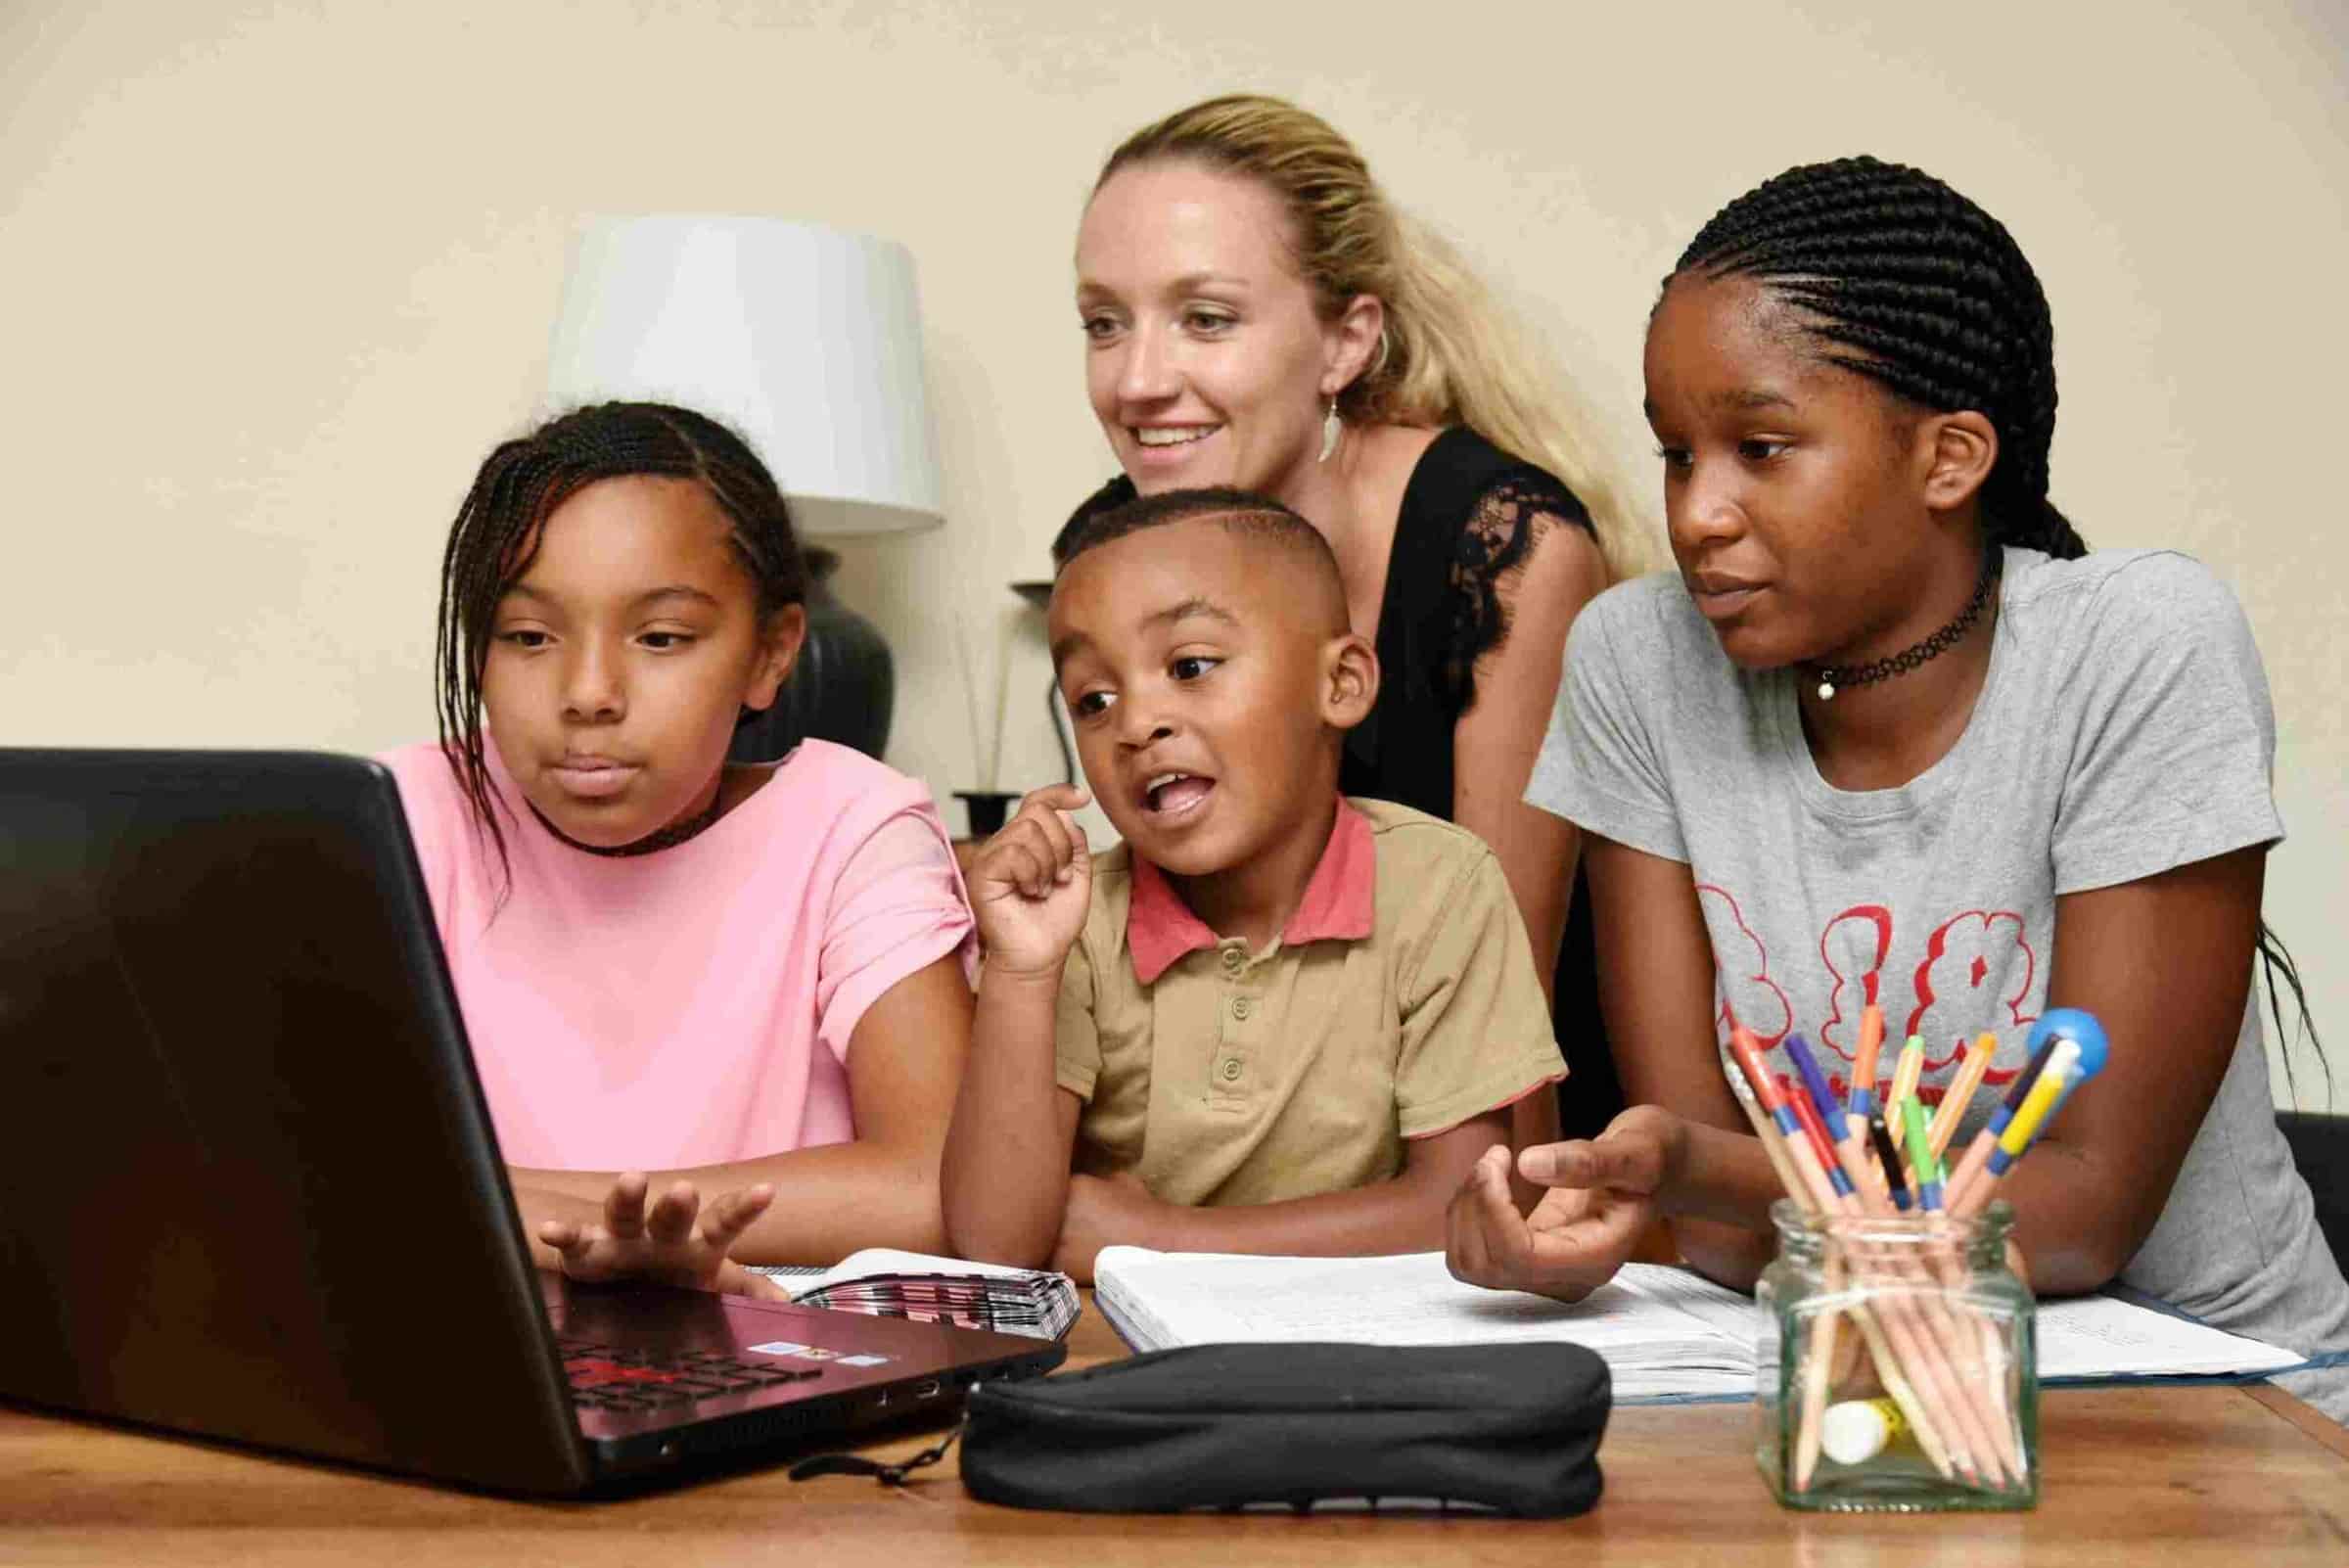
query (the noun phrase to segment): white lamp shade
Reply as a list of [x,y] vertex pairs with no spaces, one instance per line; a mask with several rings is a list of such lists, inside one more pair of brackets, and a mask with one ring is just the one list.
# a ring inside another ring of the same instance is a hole
[[665,401],[688,406],[724,421],[745,436],[790,499],[799,530],[812,534],[875,532],[935,527],[944,515],[922,364],[920,320],[912,258],[899,244],[810,224],[768,218],[659,215],[595,221],[580,234],[568,275],[550,354],[547,394],[550,412],[609,399]]

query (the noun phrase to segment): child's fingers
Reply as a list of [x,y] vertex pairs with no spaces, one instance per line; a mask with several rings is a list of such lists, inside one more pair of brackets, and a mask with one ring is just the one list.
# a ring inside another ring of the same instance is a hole
[[1615,1200],[1599,1204],[1568,1228],[1578,1245],[1608,1256],[1625,1255],[1645,1226],[1649,1209],[1645,1203]]
[[1663,1151],[1655,1138],[1640,1130],[1609,1129],[1600,1138],[1587,1146],[1590,1157],[1589,1180],[1581,1184],[1603,1187],[1643,1195],[1654,1194],[1663,1183]]
[[1058,812],[1054,807],[1041,801],[1038,792],[1026,797],[1004,830],[1006,835],[1043,823],[1057,820]]
[[618,1176],[607,1195],[604,1207],[605,1227],[617,1239],[634,1239],[641,1234],[648,1178],[642,1173],[628,1172]]
[[987,891],[1019,886],[1023,875],[1021,861],[1024,852],[1011,827],[1007,827],[990,840],[971,867],[968,878],[975,898]]
[[723,1293],[742,1296],[750,1299],[788,1303],[792,1299],[789,1293],[766,1277],[728,1261],[722,1266],[711,1281],[711,1288]]
[[1448,1269],[1455,1278],[1471,1282],[1476,1279],[1476,1263],[1482,1260],[1471,1260],[1472,1240],[1466,1207],[1469,1200],[1469,1184],[1465,1181],[1449,1203],[1447,1214],[1445,1254]]
[[1090,797],[1082,787],[1069,784],[1051,784],[1031,792],[1023,799],[1020,809],[1021,814],[1027,814],[1032,807],[1052,811],[1072,811],[1089,804]]
[[760,1183],[751,1187],[728,1192],[712,1203],[702,1220],[702,1231],[706,1241],[722,1253],[728,1250],[741,1235],[770,1205],[775,1190],[769,1183]]
[[1660,1152],[1652,1139],[1637,1134],[1609,1131],[1596,1141],[1575,1140],[1527,1148],[1519,1157],[1519,1170],[1530,1180],[1552,1187],[1591,1188],[1604,1187],[1643,1194],[1652,1193],[1661,1182]]
[[1543,1192],[1528,1219],[1528,1229],[1537,1232],[1559,1229],[1583,1222],[1593,1211],[1594,1204],[1603,1194],[1602,1190],[1571,1187],[1551,1187]]
[[[1006,857],[1016,851],[1033,857],[1038,882],[1048,882],[1068,857],[1070,841],[1057,812],[1039,808],[1034,811],[1025,811],[1004,829],[1000,838]],[[1037,886],[1023,877],[1021,887],[1032,897],[1036,896]]]
[[700,1205],[698,1193],[690,1181],[679,1179],[670,1186],[652,1207],[647,1218],[645,1229],[652,1240],[667,1245],[680,1244],[691,1236]]
[[1497,1145],[1481,1155],[1456,1195],[1447,1223],[1448,1261],[1456,1276],[1473,1283],[1492,1285],[1499,1282],[1496,1269],[1497,1233],[1492,1206],[1497,1182],[1502,1205],[1514,1219],[1514,1205],[1508,1200],[1506,1175],[1507,1150]]
[[557,1253],[559,1268],[566,1276],[578,1279],[592,1279],[605,1276],[608,1268],[598,1266],[593,1259],[599,1238],[587,1228],[569,1222],[549,1221],[540,1226],[539,1239]]
[[1044,809],[1028,819],[1041,843],[1047,865],[1056,874],[1066,865],[1076,852],[1079,839],[1070,829],[1070,820],[1066,812],[1054,809]]
[[1006,827],[990,846],[979,876],[982,881],[1011,886],[1031,898],[1038,897],[1051,879],[1057,860],[1053,859],[1041,830],[1034,818],[1023,818]]
[[1067,857],[1058,874],[1058,880],[1066,883],[1081,877],[1089,877],[1089,843],[1082,827],[1069,811],[1063,810],[1056,813],[1058,825],[1068,837],[1070,847]]
[[1589,1184],[1582,1178],[1586,1167],[1579,1151],[1588,1147],[1588,1143],[1577,1142],[1532,1145],[1520,1152],[1517,1158],[1518,1171],[1529,1180],[1549,1187],[1576,1187]]
[[1448,1209],[1446,1230],[1446,1253],[1448,1269],[1456,1278],[1470,1282],[1482,1282],[1484,1256],[1471,1206],[1475,1201],[1475,1178],[1473,1173],[1455,1192]]
[[1480,1159],[1476,1173],[1478,1186],[1476,1212],[1484,1237],[1489,1266],[1504,1280],[1520,1280],[1533,1261],[1530,1231],[1518,1212],[1508,1176],[1510,1162],[1507,1149],[1498,1147]]
[[1032,834],[1024,834],[1021,838],[1005,846],[1001,863],[1004,880],[1014,887],[1024,896],[1032,899],[1038,897],[1050,874],[1045,853],[1034,841]]

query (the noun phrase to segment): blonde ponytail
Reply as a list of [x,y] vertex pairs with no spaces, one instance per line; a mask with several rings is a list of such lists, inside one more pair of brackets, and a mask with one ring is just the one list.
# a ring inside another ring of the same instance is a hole
[[1466,425],[1503,450],[1550,471],[1583,502],[1592,519],[1612,581],[1637,576],[1656,565],[1646,527],[1590,436],[1595,424],[1564,379],[1535,350],[1524,324],[1511,320],[1443,237],[1407,215],[1398,213],[1395,268],[1397,300],[1389,314],[1395,343],[1389,365],[1364,392],[1363,417],[1412,425]]
[[1321,118],[1283,100],[1236,94],[1197,104],[1138,131],[1111,154],[1094,188],[1128,165],[1181,158],[1261,180],[1280,196],[1292,219],[1294,259],[1332,314],[1357,295],[1374,295],[1385,306],[1387,330],[1371,366],[1339,395],[1340,413],[1348,421],[1436,427],[1465,425],[1512,455],[1549,470],[1585,504],[1613,580],[1638,575],[1656,562],[1648,530],[1590,438],[1591,421],[1561,376],[1533,347],[1522,324],[1510,321],[1451,247],[1430,228],[1393,209],[1357,150]]

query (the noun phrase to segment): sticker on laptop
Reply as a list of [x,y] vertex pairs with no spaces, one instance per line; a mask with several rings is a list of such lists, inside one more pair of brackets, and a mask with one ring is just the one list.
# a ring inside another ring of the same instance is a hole
[[848,1356],[831,1349],[788,1342],[776,1341],[747,1347],[751,1353],[791,1358],[819,1362],[837,1360],[843,1365],[864,1367],[885,1364],[896,1358],[868,1354]]

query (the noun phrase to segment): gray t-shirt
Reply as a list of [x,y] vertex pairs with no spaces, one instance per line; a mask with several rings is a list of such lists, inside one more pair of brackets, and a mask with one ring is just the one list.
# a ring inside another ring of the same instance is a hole
[[[1924,1100],[1935,1101],[1974,1035],[1998,1033],[1990,1088],[2012,1080],[2046,1000],[2057,896],[2126,883],[2283,835],[2270,793],[2275,729],[2266,680],[2245,620],[2229,591],[2193,560],[2171,552],[2111,551],[2069,562],[2008,548],[1988,676],[1962,736],[1935,765],[1899,789],[1842,792],[1820,778],[1801,727],[1793,670],[1747,673],[1733,666],[1675,576],[1625,582],[1589,605],[1574,624],[1555,715],[1525,798],[1603,837],[1691,867],[1715,955],[1717,1019],[1741,1022],[1773,1052],[1789,1033],[1803,1033],[1845,1087],[1864,1005],[1874,1000],[1887,1020],[1879,1093],[1903,1038],[1925,1038]],[[2157,1223],[2120,1278],[2211,1323],[2312,1355],[2349,1350],[2349,1289],[2314,1223],[2311,1198],[2276,1127],[2255,992],[2229,1067]],[[2337,1419],[2349,1421],[2349,1367],[2279,1379]],[[1997,1096],[1984,1091],[1959,1134],[1968,1137]],[[2126,1039],[2114,1041],[2108,1073],[2131,1071]]]

